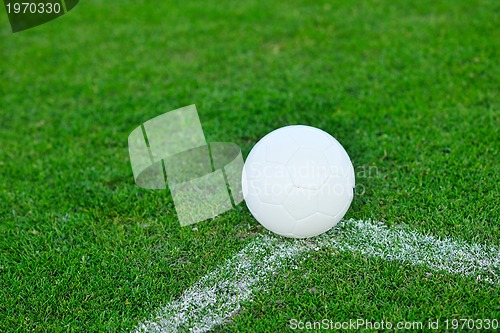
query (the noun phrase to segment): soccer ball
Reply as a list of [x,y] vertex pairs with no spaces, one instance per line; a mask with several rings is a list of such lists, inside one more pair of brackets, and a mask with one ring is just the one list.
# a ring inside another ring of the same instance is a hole
[[303,238],[316,236],[330,229],[338,223],[345,214],[352,201],[355,182],[354,169],[348,155],[339,142],[326,132],[310,126],[295,125],[283,127],[273,131],[260,140],[251,151],[244,165],[242,176],[242,188],[247,207],[259,223],[269,230],[282,236],[294,238]]

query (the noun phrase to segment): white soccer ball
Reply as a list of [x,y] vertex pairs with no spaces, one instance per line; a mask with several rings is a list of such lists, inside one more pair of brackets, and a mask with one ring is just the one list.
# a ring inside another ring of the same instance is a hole
[[330,229],[338,223],[345,214],[352,202],[355,183],[354,169],[349,157],[342,145],[329,134],[319,129],[308,126],[297,125],[283,127],[268,134],[253,147],[244,165],[242,176],[242,184],[243,194],[248,208],[257,221],[270,231],[286,237],[301,238],[316,236]]

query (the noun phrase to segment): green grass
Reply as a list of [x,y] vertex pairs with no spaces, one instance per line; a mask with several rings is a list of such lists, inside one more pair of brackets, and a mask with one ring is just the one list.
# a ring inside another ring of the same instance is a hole
[[[170,194],[136,188],[128,159],[127,136],[136,126],[164,112],[196,103],[208,142],[225,141],[240,144],[245,156],[258,139],[277,127],[297,123],[320,127],[335,136],[348,151],[358,172],[358,193],[346,218],[379,220],[390,226],[402,224],[419,231],[475,243],[498,244],[500,237],[500,128],[498,92],[500,85],[500,4],[496,1],[403,1],[372,0],[319,2],[238,1],[165,3],[134,1],[84,1],[62,18],[24,32],[12,34],[4,11],[0,16],[0,47],[2,51],[0,98],[0,331],[119,331],[131,329],[159,305],[174,299],[205,273],[241,249],[257,233],[264,232],[243,205],[212,220],[197,224],[197,230],[179,226]],[[285,331],[291,318],[347,320],[360,317],[375,320],[423,320],[429,318],[500,318],[499,286],[479,283],[470,278],[438,273],[428,276],[426,269],[364,258],[352,253],[331,254],[319,251],[297,270],[283,270],[268,293],[257,294],[221,331]],[[368,166],[378,170],[368,177],[361,172]]]

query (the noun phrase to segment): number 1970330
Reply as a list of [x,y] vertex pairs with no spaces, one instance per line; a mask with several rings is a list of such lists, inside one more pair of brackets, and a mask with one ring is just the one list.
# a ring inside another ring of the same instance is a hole
[[25,2],[20,3],[7,3],[6,6],[7,11],[10,15],[11,13],[16,14],[43,14],[60,13],[62,9],[61,4],[57,2],[53,3],[45,3]]

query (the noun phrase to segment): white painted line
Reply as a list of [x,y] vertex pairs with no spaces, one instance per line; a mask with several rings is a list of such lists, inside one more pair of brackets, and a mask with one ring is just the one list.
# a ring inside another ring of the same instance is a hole
[[266,287],[275,274],[284,266],[293,267],[310,251],[322,248],[356,252],[371,257],[411,264],[425,266],[432,270],[443,271],[464,276],[471,276],[495,284],[500,281],[500,247],[479,245],[456,241],[446,238],[442,239],[399,228],[388,229],[382,224],[369,221],[350,221],[343,221],[333,230],[321,236],[308,240],[286,240],[282,238],[264,235],[260,236],[223,264],[203,277],[199,281],[184,292],[180,299],[169,303],[157,310],[151,318],[141,323],[135,328],[133,332],[175,332],[179,331],[206,332],[218,325],[222,324],[239,311],[242,302],[250,301],[255,292]]
[[379,258],[390,261],[398,261],[414,265],[425,266],[434,271],[443,271],[464,276],[471,276],[477,279],[492,283],[500,283],[500,247],[471,244],[446,238],[441,239],[430,235],[424,235],[413,230],[409,230],[397,227],[388,229],[384,224],[370,221],[357,221],[351,220],[340,223],[336,231],[327,233],[318,240],[319,246],[326,246],[342,251],[358,252],[369,257]]
[[226,319],[238,312],[241,303],[250,299],[254,291],[264,285],[271,277],[278,270],[284,265],[291,262],[301,254],[305,252],[304,245],[292,242],[284,242],[277,237],[262,235],[249,244],[225,263],[203,277],[194,285],[185,291],[179,300],[170,303],[158,310],[154,317],[137,326],[134,332],[176,332],[181,329],[185,331],[188,327],[190,332],[206,332],[216,325],[222,324]]

